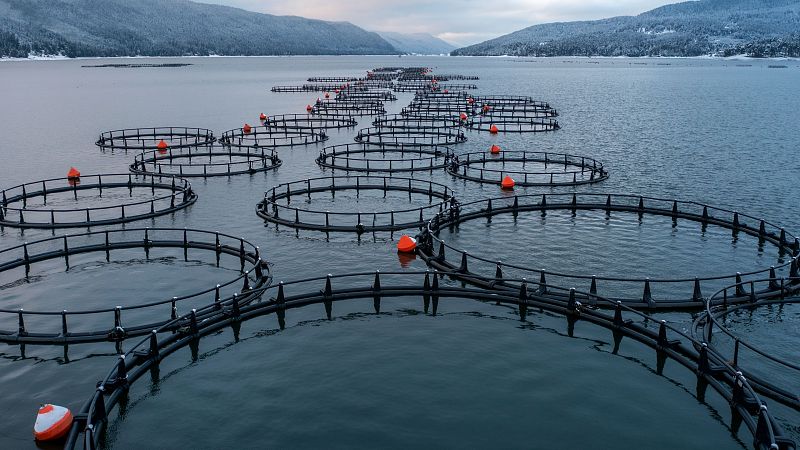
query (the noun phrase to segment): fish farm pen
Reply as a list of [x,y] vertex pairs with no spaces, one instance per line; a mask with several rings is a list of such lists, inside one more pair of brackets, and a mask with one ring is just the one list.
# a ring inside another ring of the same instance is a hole
[[252,147],[236,148],[229,146],[214,145],[201,147],[160,150],[141,153],[135,156],[134,161],[130,166],[130,171],[139,174],[146,174],[169,175],[183,177],[203,177],[228,176],[263,172],[278,168],[282,163],[274,149],[265,147]]
[[[796,450],[800,427],[792,422],[800,413],[800,363],[757,339],[752,327],[736,328],[742,316],[774,313],[800,305],[800,236],[765,218],[763,204],[750,215],[706,199],[676,200],[642,192],[605,193],[597,187],[628,186],[627,171],[642,170],[657,184],[662,161],[656,154],[647,168],[625,161],[627,147],[600,154],[608,142],[591,142],[582,147],[561,140],[569,128],[571,104],[554,104],[525,95],[506,95],[474,74],[438,73],[429,67],[385,66],[356,74],[343,69],[271,79],[277,84],[258,88],[270,98],[296,98],[290,111],[265,111],[247,123],[234,116],[219,135],[210,129],[181,127],[129,128],[102,132],[96,141],[104,166],[119,166],[127,173],[83,175],[73,167],[66,176],[25,183],[1,190],[0,235],[19,233],[20,242],[0,247],[0,291],[8,290],[0,306],[0,341],[10,347],[4,357],[25,359],[38,348],[63,350],[63,363],[81,347],[93,357],[107,356],[108,368],[92,377],[71,379],[69,392],[45,391],[72,409],[55,443],[66,449],[110,449],[138,405],[180,383],[158,384],[181,371],[166,364],[183,359],[200,368],[221,351],[234,351],[247,333],[270,340],[293,320],[316,327],[327,321],[390,317],[393,309],[430,321],[456,320],[455,311],[477,317],[463,302],[494,308],[517,329],[535,329],[570,338],[597,353],[618,357],[623,342],[637,343],[639,354],[623,354],[692,398],[729,432],[735,444],[766,450]],[[597,236],[612,228],[639,258],[613,272],[604,258],[618,250]],[[691,259],[675,261],[646,233],[660,225]],[[376,248],[382,259],[389,247],[389,261],[404,270],[364,270]],[[259,245],[245,226],[288,245]],[[282,267],[276,254],[294,259],[313,275]],[[365,247],[363,253],[334,258],[330,253],[349,245]],[[25,286],[51,287],[55,295],[24,295]],[[729,260],[699,253],[712,245],[732,254]],[[508,376],[525,386],[539,379],[515,371]],[[223,227],[207,229],[196,218],[214,218]],[[321,378],[338,376],[298,367]],[[209,424],[210,431],[230,425],[222,421]],[[137,391],[149,382],[151,390],[140,398]],[[100,282],[100,273],[111,273],[112,282]],[[559,325],[553,328],[538,321],[543,317]],[[305,172],[290,171],[298,164],[307,164]],[[219,348],[210,342],[233,337]],[[575,365],[575,373],[597,369]],[[237,367],[225,368],[236,379]],[[490,360],[485,373],[495,373]],[[573,234],[579,225],[590,230]],[[779,326],[767,319],[764,328]],[[53,411],[48,403],[39,414]]]
[[[188,181],[170,176],[134,174],[81,175],[80,179],[60,178],[32,182],[2,190],[2,205],[0,209],[0,226],[23,228],[43,228],[47,229],[85,227],[120,224],[165,215],[187,207],[196,201],[197,197]],[[122,203],[112,196],[108,205],[94,206],[102,199],[104,190],[107,196],[116,190],[127,191],[130,200]],[[48,206],[48,195],[51,202],[66,206],[54,208]],[[64,198],[73,200],[66,204]]]
[[453,150],[447,147],[413,145],[408,147],[403,147],[367,144],[343,144],[323,148],[316,161],[320,166],[338,170],[364,172],[387,172],[391,173],[400,172],[429,171],[445,168],[454,156]]
[[158,150],[160,143],[165,142],[172,148],[181,148],[205,145],[209,145],[215,142],[216,138],[211,130],[199,128],[173,127],[159,127],[155,128],[144,128],[126,129],[103,132],[95,144],[103,150],[120,151],[137,151]]

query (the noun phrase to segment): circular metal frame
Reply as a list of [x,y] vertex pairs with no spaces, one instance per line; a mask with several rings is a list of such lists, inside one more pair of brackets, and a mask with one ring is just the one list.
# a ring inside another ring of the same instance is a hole
[[323,129],[313,131],[309,129],[301,128],[291,128],[260,126],[253,126],[247,134],[243,128],[233,129],[225,132],[219,140],[220,144],[226,147],[245,148],[259,148],[263,147],[270,148],[301,146],[320,143],[325,141],[329,138]]
[[[475,152],[456,155],[452,158],[446,168],[447,172],[456,177],[467,180],[483,183],[500,185],[505,176],[511,176],[517,186],[571,186],[596,183],[607,179],[609,175],[602,164],[593,158],[559,153],[519,151],[502,151],[498,154],[488,154],[484,152]],[[538,171],[510,170],[489,168],[485,165],[504,164],[508,162],[522,163],[523,169],[526,163],[543,163],[546,171]],[[548,165],[564,168],[561,172],[546,172]]]
[[[368,232],[395,231],[411,228],[417,228],[424,224],[424,215],[444,210],[455,199],[452,190],[447,186],[427,180],[408,178],[372,176],[359,176],[321,177],[281,184],[267,191],[263,200],[256,205],[257,215],[268,222],[293,228],[329,232],[355,232],[359,234]],[[334,212],[300,208],[291,206],[292,197],[303,196],[310,198],[313,193],[334,192],[347,190],[356,191],[359,196],[362,191],[380,191],[385,196],[388,191],[406,192],[410,201],[414,193],[428,196],[429,205],[398,210],[365,212]]]
[[[322,277],[278,284],[264,289],[266,295],[273,294],[269,301],[256,303],[242,307],[235,303],[203,321],[198,317],[209,313],[210,307],[198,309],[174,320],[138,343],[118,360],[80,410],[80,415],[86,420],[73,422],[64,449],[73,450],[82,438],[86,450],[95,449],[100,442],[108,425],[110,410],[125,400],[131,385],[149,373],[157,375],[161,360],[187,345],[191,348],[193,360],[198,357],[201,338],[232,328],[235,340],[240,336],[242,323],[255,318],[275,313],[280,328],[285,329],[287,312],[299,308],[322,304],[328,319],[332,318],[333,304],[354,299],[371,299],[376,313],[380,313],[382,302],[400,297],[421,297],[423,313],[437,315],[440,301],[444,299],[461,299],[488,300],[517,309],[521,319],[525,320],[529,307],[566,317],[569,336],[579,320],[612,330],[615,354],[625,336],[656,350],[657,359],[656,372],[661,375],[668,358],[697,374],[696,397],[703,399],[709,385],[730,404],[734,423],[743,423],[753,436],[753,447],[762,449],[794,448],[794,442],[787,436],[759,396],[759,391],[720,355],[685,333],[681,329],[662,320],[657,327],[647,325],[651,318],[639,312],[604,299],[598,300],[614,308],[614,314],[591,308],[585,308],[577,301],[575,289],[566,294],[567,302],[555,302],[538,294],[542,286],[530,290],[523,286],[518,293],[439,284],[438,273],[381,272]],[[418,279],[416,284],[395,281],[396,277]],[[623,311],[627,316],[636,317],[638,321],[623,319]],[[487,285],[499,280],[484,279]]]
[[[79,179],[61,178],[42,180],[23,184],[2,190],[2,203],[0,207],[0,226],[45,229],[69,228],[121,224],[168,214],[188,207],[198,199],[187,180],[168,175],[135,174],[121,174],[81,175]],[[27,204],[29,200],[41,198],[46,206],[48,195],[71,193],[77,202],[80,192],[95,190],[102,196],[103,190],[127,188],[131,194],[134,188],[151,190],[154,198],[115,205],[78,208],[46,208],[28,209]],[[81,216],[81,221],[65,221],[64,216],[73,217]],[[166,194],[155,196],[157,190],[167,192]],[[14,207],[14,203],[22,203],[22,207]]]
[[[144,302],[140,304],[115,306],[83,310],[45,311],[0,309],[0,315],[16,317],[19,325],[17,330],[0,330],[0,342],[19,344],[62,344],[113,341],[119,342],[129,337],[145,335],[177,317],[177,307],[182,302],[205,299],[221,308],[220,290],[237,286],[237,297],[239,302],[248,303],[258,297],[258,289],[266,287],[271,280],[269,267],[261,258],[258,247],[242,239],[221,233],[189,229],[151,228],[110,230],[53,237],[0,250],[0,273],[21,267],[25,269],[25,277],[29,276],[32,266],[39,262],[63,258],[68,269],[71,256],[90,253],[104,253],[107,261],[114,250],[142,248],[148,255],[153,248],[169,248],[182,249],[186,259],[189,250],[200,250],[216,253],[217,263],[221,254],[233,256],[239,259],[239,275],[222,283],[188,295]],[[166,305],[170,307],[170,315],[154,322],[128,324],[123,320],[125,311],[141,310]],[[53,328],[60,328],[62,332],[36,332],[27,325],[26,319],[37,318],[36,323],[41,324],[44,317],[52,318]],[[81,331],[74,331],[76,322],[99,317],[108,317],[109,328],[86,330],[87,326],[77,326]],[[136,239],[127,239],[127,235],[140,236]],[[77,240],[80,244],[69,244]]]
[[473,131],[492,132],[492,127],[496,127],[498,132],[503,133],[526,133],[555,131],[561,128],[557,120],[548,118],[509,116],[476,115],[470,118],[465,126]]
[[144,152],[150,150],[157,150],[159,142],[163,139],[172,149],[212,145],[216,139],[211,130],[200,128],[176,127],[154,127],[152,128],[141,128],[125,129],[103,132],[95,144],[103,150],[116,150]]
[[399,129],[373,128],[360,129],[354,139],[356,142],[389,146],[444,146],[457,144],[466,142],[467,138],[462,129],[450,127],[417,129]]
[[317,101],[312,108],[311,114],[321,116],[349,116],[356,117],[378,115],[384,115],[386,112],[383,102],[379,101],[372,101],[366,100],[360,101],[350,101],[329,100],[325,101]]
[[[766,392],[773,392],[770,396],[786,406],[800,410],[800,394],[797,385],[790,387],[768,380],[741,367],[769,367],[773,373],[777,369],[793,374],[795,380],[800,379],[800,363],[776,356],[764,349],[749,342],[740,335],[729,330],[725,325],[725,318],[735,312],[760,308],[781,308],[787,304],[800,304],[800,297],[792,286],[800,282],[798,278],[779,278],[773,277],[725,287],[707,299],[704,312],[694,321],[692,333],[695,338],[701,339],[721,355],[729,354],[712,343],[715,333],[727,335],[733,342],[733,348],[728,360],[745,375],[751,384]],[[761,295],[756,291],[755,283],[770,285],[772,289],[795,296],[789,297],[783,294],[778,297]],[[749,296],[751,301],[729,306],[728,298]],[[771,326],[768,322],[765,326]]]
[[354,117],[342,116],[321,116],[293,114],[286,114],[282,115],[274,115],[261,122],[261,125],[269,129],[275,128],[308,130],[312,132],[319,130],[353,128],[357,125],[357,121]]
[[[191,148],[148,152],[137,155],[129,168],[131,172],[139,174],[173,175],[183,177],[200,177],[204,178],[220,176],[229,176],[264,172],[279,167],[282,163],[273,149],[261,147],[257,148],[245,147],[241,149],[231,147],[215,146],[209,146],[193,149]],[[218,160],[228,158],[226,162]]]
[[428,116],[422,116],[416,117],[399,114],[395,115],[380,116],[375,119],[372,124],[374,128],[398,129],[402,130],[406,129],[410,130],[429,129],[454,128],[462,127],[465,124],[459,118],[455,118]]
[[[651,309],[698,309],[704,306],[701,284],[711,282],[734,282],[741,285],[769,274],[773,279],[776,269],[788,270],[794,282],[777,290],[773,284],[756,284],[756,295],[763,297],[775,297],[800,289],[798,274],[798,259],[800,255],[800,241],[781,228],[769,222],[736,212],[697,203],[628,195],[567,193],[563,194],[519,195],[476,201],[462,205],[456,204],[433,217],[418,236],[418,253],[431,266],[469,281],[475,273],[468,269],[469,263],[493,270],[497,273],[512,272],[531,279],[539,278],[541,284],[548,284],[545,279],[556,281],[555,285],[572,286],[589,285],[589,293],[599,295],[604,283],[636,288],[642,293],[641,297],[612,298],[634,308]],[[585,274],[563,273],[542,270],[519,264],[512,264],[474,255],[446,244],[438,235],[440,230],[456,226],[464,222],[504,214],[516,215],[520,212],[540,211],[543,215],[552,210],[573,211],[588,210],[635,213],[641,216],[648,214],[670,217],[674,220],[687,220],[697,222],[703,227],[713,225],[732,230],[733,235],[744,233],[757,237],[763,242],[769,242],[791,257],[789,261],[777,266],[749,272],[715,276],[689,278],[601,277]],[[687,297],[654,299],[652,286],[673,286],[688,293]],[[727,298],[728,303],[750,302],[751,296],[747,294]],[[446,259],[446,253],[459,254],[460,264]],[[590,296],[580,300],[592,304],[595,300]],[[438,245],[438,255],[434,250]]]
[[[353,143],[326,147],[321,150],[316,162],[322,167],[339,170],[363,172],[384,172],[393,173],[423,171],[430,171],[445,168],[454,154],[450,148],[442,146],[424,147],[417,146],[403,147]],[[399,153],[403,156],[399,158],[385,158],[386,152],[395,154]],[[385,156],[382,158],[368,157],[368,155]]]

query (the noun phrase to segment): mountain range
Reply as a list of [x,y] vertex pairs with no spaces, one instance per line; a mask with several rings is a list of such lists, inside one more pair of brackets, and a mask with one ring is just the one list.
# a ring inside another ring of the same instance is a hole
[[430,35],[367,31],[348,22],[332,22],[292,16],[277,16],[217,5],[198,3],[187,0],[0,0],[0,57],[27,57],[31,55],[61,55],[71,57],[123,56],[244,55],[439,54],[475,56],[685,56],[746,54],[752,56],[800,56],[800,0],[699,0],[668,5],[634,16],[621,16],[602,20],[553,23],[532,26],[485,42],[458,49]]
[[456,47],[438,38],[426,33],[419,33],[407,34],[392,32],[385,32],[379,31],[378,34],[398,50],[404,53],[423,55],[438,55],[447,54],[456,49]]
[[0,0],[0,56],[26,57],[30,54],[61,55],[73,57],[92,56],[171,56],[194,55],[272,55],[395,54],[401,53],[378,35],[346,22],[330,22],[291,16],[277,16],[252,12],[230,7],[198,3],[186,0]]
[[747,53],[753,56],[800,56],[800,2],[796,0],[702,0],[671,4],[634,16],[623,16],[600,20],[543,24],[533,26],[481,43],[452,51],[451,55],[487,56],[505,55],[522,56],[696,56],[713,54],[728,55]]

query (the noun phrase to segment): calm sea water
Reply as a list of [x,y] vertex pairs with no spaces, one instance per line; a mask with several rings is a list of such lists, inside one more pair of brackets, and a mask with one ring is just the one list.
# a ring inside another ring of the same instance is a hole
[[[243,325],[240,343],[225,333],[202,340],[199,360],[192,363],[188,349],[164,361],[159,380],[137,382],[124,415],[114,419],[108,441],[113,448],[194,446],[198,448],[440,447],[691,448],[739,448],[748,446],[750,435],[731,433],[728,406],[712,393],[701,403],[695,396],[694,375],[668,362],[663,376],[655,374],[655,354],[627,340],[617,355],[611,354],[611,333],[581,323],[568,338],[564,319],[538,314],[521,324],[510,309],[477,302],[455,301],[442,304],[440,317],[422,315],[419,298],[387,302],[381,315],[372,314],[369,302],[336,305],[334,321],[321,321],[322,308],[292,311],[282,333],[270,316]],[[154,62],[191,62],[187,68],[81,68],[96,61],[0,62],[0,179],[3,186],[62,176],[73,165],[85,173],[125,173],[134,154],[100,152],[93,144],[100,132],[125,127],[198,126],[220,132],[256,121],[258,114],[302,113],[317,95],[269,93],[272,84],[299,84],[309,76],[352,76],[383,65],[431,66],[436,72],[478,75],[479,94],[529,95],[550,102],[561,114],[562,131],[531,136],[468,133],[469,141],[456,147],[457,152],[483,151],[494,142],[509,150],[552,151],[597,157],[612,175],[602,184],[577,188],[579,192],[628,193],[698,201],[758,216],[800,231],[797,146],[800,66],[791,60],[786,69],[769,69],[766,61],[355,57],[158,59]],[[712,229],[701,237],[698,227],[647,218],[642,222],[620,215],[611,221],[588,214],[553,216],[466,224],[450,238],[484,255],[564,272],[673,277],[730,273],[768,266],[778,257],[772,250]],[[264,226],[253,210],[266,189],[276,184],[331,174],[314,164],[319,145],[280,150],[283,167],[267,174],[191,181],[200,198],[196,204],[176,214],[129,225],[187,227],[224,231],[259,245],[279,280],[376,269],[401,270],[390,234],[361,239]],[[39,265],[28,281],[21,272],[2,275],[0,299],[4,308],[25,304],[57,310],[133,304],[201,289],[235,276],[228,267],[216,267],[200,254],[184,262],[182,255],[164,252],[149,262],[134,251],[118,254],[110,263],[88,256],[67,273],[58,262]],[[78,410],[114,361],[113,344],[62,347],[36,347],[0,346],[0,404],[6,413],[0,429],[0,448],[32,448],[31,429],[38,404],[49,401]],[[756,312],[737,330],[789,357],[798,358],[797,341],[770,338],[790,319],[777,321],[773,311]],[[420,205],[419,199],[341,196],[309,202],[315,208],[347,211]],[[439,172],[427,176],[452,187],[463,202],[500,194],[497,187],[464,182]],[[0,229],[0,248],[53,235],[50,231],[21,231]],[[776,408],[784,425],[800,438],[798,414]],[[356,130],[333,131],[328,145],[350,142]],[[400,93],[388,112],[398,112],[413,96]],[[691,315],[670,313],[665,317],[689,327]],[[424,263],[415,260],[408,270],[424,270]],[[210,433],[211,424],[225,425]]]

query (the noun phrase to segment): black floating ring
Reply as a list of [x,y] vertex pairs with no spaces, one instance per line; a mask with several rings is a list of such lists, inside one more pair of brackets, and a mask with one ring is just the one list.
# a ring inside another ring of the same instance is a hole
[[[425,223],[424,215],[443,211],[451,202],[455,202],[452,190],[447,186],[427,180],[393,177],[368,176],[338,177],[332,176],[285,183],[274,187],[265,193],[264,200],[258,203],[256,209],[257,215],[266,221],[293,228],[329,232],[355,232],[359,234],[367,232],[394,231],[418,227]],[[291,206],[292,198],[298,196],[310,197],[312,193],[344,191],[349,190],[359,193],[366,190],[383,192],[384,197],[388,191],[407,192],[410,201],[412,194],[428,195],[429,205],[399,210],[367,212],[336,212],[305,209]],[[283,200],[286,204],[278,203]]]
[[[609,176],[602,163],[592,158],[567,154],[543,152],[515,151],[501,151],[496,154],[485,152],[478,152],[455,155],[447,166],[446,171],[456,177],[481,183],[500,185],[505,176],[509,176],[514,180],[516,186],[571,186],[596,183],[605,180]],[[544,170],[535,171],[515,170],[507,170],[500,168],[492,168],[498,165],[504,165],[509,162],[522,163],[523,169],[526,163],[544,164]],[[546,171],[548,167],[561,170]]]
[[[187,259],[189,250],[215,253],[218,262],[221,254],[233,256],[239,259],[239,275],[231,279],[189,295],[160,299],[132,305],[120,305],[87,310],[53,311],[38,311],[23,309],[0,309],[0,316],[16,317],[19,325],[17,330],[0,330],[0,343],[61,344],[112,341],[118,342],[128,337],[144,335],[176,318],[179,304],[188,301],[201,301],[216,304],[218,311],[227,306],[221,300],[220,289],[236,289],[238,303],[247,304],[260,296],[260,289],[269,285],[271,278],[269,265],[261,259],[259,248],[245,240],[221,233],[190,229],[142,228],[143,229],[111,230],[53,237],[0,250],[0,273],[24,266],[26,277],[31,273],[32,266],[39,262],[63,258],[68,269],[72,255],[103,252],[108,260],[113,250],[141,248],[147,253],[154,248],[169,248],[182,249]],[[145,323],[130,323],[125,320],[124,312],[147,309],[170,304],[170,315]],[[91,319],[96,322],[98,317],[108,317],[108,328],[88,330],[86,325],[75,325]],[[51,318],[52,326],[46,331],[31,330],[27,318],[36,318],[37,327],[43,322],[43,318]],[[125,239],[129,235],[138,235],[138,239]],[[76,241],[81,244],[69,244]]]
[[[588,293],[602,295],[603,284],[619,284],[640,290],[642,296],[612,298],[634,308],[647,309],[698,309],[705,306],[702,285],[709,282],[728,282],[743,286],[753,280],[751,293],[742,288],[726,301],[731,304],[751,301],[755,298],[772,298],[800,290],[800,240],[776,225],[751,216],[698,203],[629,195],[567,193],[561,194],[526,195],[509,196],[453,205],[430,219],[418,238],[418,253],[431,266],[467,280],[476,273],[469,271],[470,262],[492,270],[498,278],[507,278],[507,286],[518,286],[520,276],[538,280],[544,285],[549,283],[563,287],[588,286]],[[687,220],[697,222],[703,227],[713,225],[732,230],[733,235],[744,233],[775,245],[781,253],[789,256],[788,261],[775,266],[745,273],[693,278],[636,278],[595,276],[590,274],[576,274],[553,272],[524,265],[501,262],[492,257],[476,256],[446,244],[439,236],[440,231],[467,221],[503,214],[516,215],[521,212],[540,211],[543,215],[554,210],[572,211],[587,210],[636,213],[642,216],[646,214],[670,217],[674,220]],[[655,298],[653,286],[675,286],[686,291],[687,296],[675,298]],[[773,283],[755,281],[764,278],[776,279],[776,269],[788,271],[791,281],[788,285],[778,287]],[[579,300],[593,304],[594,299],[590,296]],[[446,258],[446,253],[454,254],[457,262]]]
[[[77,178],[60,178],[44,180],[23,184],[0,191],[2,198],[0,206],[0,226],[47,229],[85,227],[120,224],[165,215],[187,207],[198,199],[187,180],[168,175],[134,175],[130,174],[121,174],[81,175]],[[47,195],[71,193],[76,201],[80,192],[93,191],[102,196],[104,190],[125,188],[132,193],[133,189],[148,189],[153,193],[153,198],[108,206],[77,208],[46,208]],[[28,202],[33,199],[43,199],[44,207],[28,208]],[[164,191],[162,195],[156,195],[156,191]]]
[[[430,171],[445,168],[449,163],[454,154],[450,148],[442,146],[423,147],[419,146],[400,147],[375,144],[366,144],[357,143],[325,147],[321,151],[316,161],[320,166],[332,169],[361,172],[381,172],[392,173],[422,171]],[[400,153],[400,157],[385,158],[387,152],[396,155]]]

